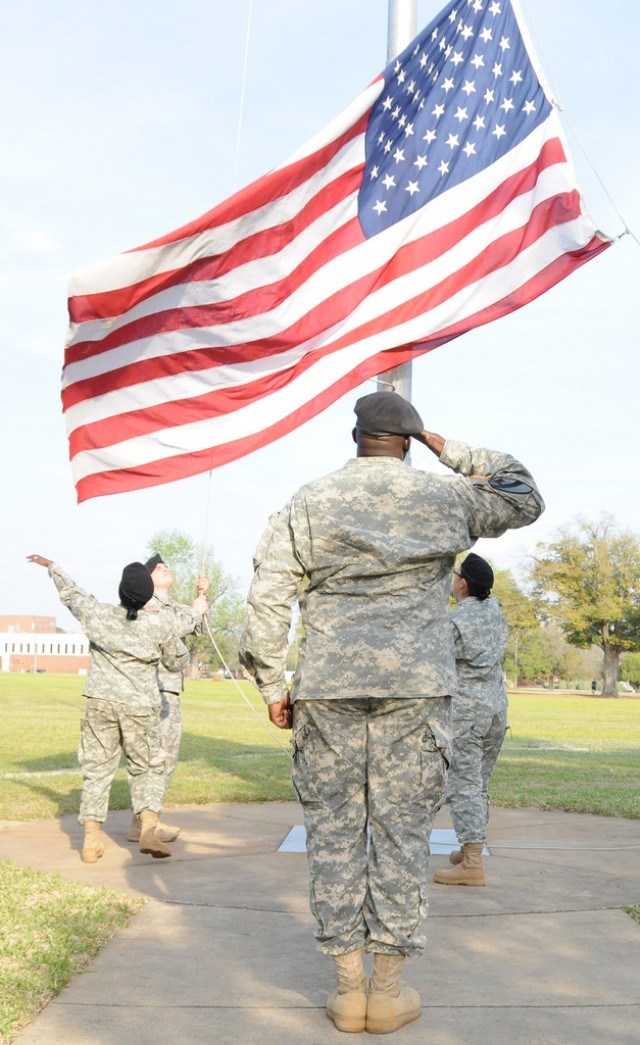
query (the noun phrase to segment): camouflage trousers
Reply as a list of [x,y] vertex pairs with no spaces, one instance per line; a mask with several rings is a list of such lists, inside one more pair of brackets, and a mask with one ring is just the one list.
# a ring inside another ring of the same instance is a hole
[[507,710],[496,712],[487,707],[478,707],[471,713],[465,710],[457,713],[454,701],[453,735],[453,760],[448,781],[446,798],[458,840],[461,844],[471,842],[484,842],[486,838],[489,810],[488,786],[504,739],[507,721]]
[[411,955],[422,952],[427,943],[421,927],[427,914],[428,894],[429,837],[434,817],[444,798],[451,743],[450,697],[422,699],[295,701],[293,716],[293,783],[302,805],[306,831],[311,911],[318,923],[316,934],[321,952],[340,955],[362,947],[380,953]]
[[165,763],[165,791],[170,785],[178,760],[182,734],[182,718],[180,694],[165,691],[161,691],[160,730],[160,742],[164,753]]
[[131,705],[102,699],[88,698],[78,751],[78,760],[83,774],[83,784],[80,803],[79,822],[83,824],[88,821],[105,822],[107,815],[110,789],[123,752],[126,759],[133,810],[136,815],[146,808],[160,813],[164,788],[164,757],[159,740],[158,708]]

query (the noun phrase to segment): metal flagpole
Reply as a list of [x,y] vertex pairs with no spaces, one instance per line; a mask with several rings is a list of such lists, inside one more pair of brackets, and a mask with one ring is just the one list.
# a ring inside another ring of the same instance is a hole
[[[403,51],[416,35],[417,31],[417,0],[389,0],[388,17],[388,30],[387,63],[391,62],[397,55]],[[412,365],[410,361],[379,375],[377,382],[379,390],[387,390],[391,384],[395,391],[411,402],[412,386]]]

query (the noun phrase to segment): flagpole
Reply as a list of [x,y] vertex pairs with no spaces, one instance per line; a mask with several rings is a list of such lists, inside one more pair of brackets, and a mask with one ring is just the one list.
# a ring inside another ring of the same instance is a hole
[[[416,35],[417,31],[417,0],[389,0],[388,19],[387,63],[391,62],[397,55],[403,51]],[[378,377],[377,382],[379,390],[388,390],[392,384],[394,391],[410,401],[412,392],[412,365],[410,361],[383,373]]]

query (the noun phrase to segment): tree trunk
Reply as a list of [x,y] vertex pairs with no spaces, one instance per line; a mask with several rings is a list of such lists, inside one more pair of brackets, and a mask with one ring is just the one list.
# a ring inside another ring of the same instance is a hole
[[619,666],[620,650],[612,646],[608,642],[603,645],[604,659],[604,664],[603,669],[604,675],[602,697],[615,698],[619,696],[617,685]]

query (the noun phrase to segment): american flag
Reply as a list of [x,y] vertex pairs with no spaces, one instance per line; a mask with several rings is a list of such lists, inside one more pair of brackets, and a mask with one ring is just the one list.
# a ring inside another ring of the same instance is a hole
[[556,111],[541,78],[523,27],[509,0],[453,0],[397,59],[334,122],[285,163],[195,221],[155,241],[74,274],[70,282],[70,329],[65,354],[62,397],[78,499],[127,491],[183,478],[228,463],[286,434],[368,379],[526,304],[611,244],[584,213]]

